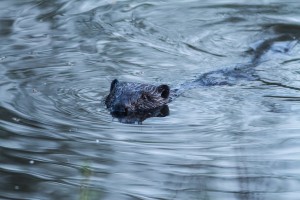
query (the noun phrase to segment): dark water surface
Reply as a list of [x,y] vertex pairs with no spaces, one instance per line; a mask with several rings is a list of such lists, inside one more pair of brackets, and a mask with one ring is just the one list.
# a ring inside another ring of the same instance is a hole
[[[0,199],[72,199],[87,200],[176,199],[267,200],[271,199],[300,200],[300,72],[300,3],[296,1],[222,1],[168,0],[163,1],[73,0],[1,0],[0,7]],[[200,74],[232,65],[250,62],[249,48],[257,42],[283,34],[292,36],[297,43],[288,53],[271,54],[255,69],[263,81],[252,81],[234,86],[224,86],[192,89],[169,104],[170,116],[146,119],[141,125],[119,123],[105,108],[103,101],[109,90],[111,80],[116,78],[120,80],[159,84],[166,83],[173,86],[196,77]]]

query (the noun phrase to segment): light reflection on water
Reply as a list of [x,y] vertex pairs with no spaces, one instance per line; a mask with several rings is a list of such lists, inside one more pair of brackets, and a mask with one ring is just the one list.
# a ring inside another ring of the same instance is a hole
[[103,103],[112,79],[160,84],[165,83],[175,86],[202,73],[232,65],[250,62],[251,58],[246,52],[254,42],[282,34],[291,34],[297,41],[300,36],[298,3],[284,3],[277,1],[268,1],[249,3],[245,1],[204,1],[200,3],[196,1],[133,2],[129,1],[27,1],[22,2],[4,1],[0,2],[0,99],[0,149],[0,199],[7,199],[244,199],[298,199],[300,186],[299,177],[299,95],[299,44],[286,54],[268,55],[264,63],[257,67],[258,74],[265,82],[247,82],[240,85],[192,89],[169,104],[170,116],[146,119],[142,125],[120,123],[110,115]]

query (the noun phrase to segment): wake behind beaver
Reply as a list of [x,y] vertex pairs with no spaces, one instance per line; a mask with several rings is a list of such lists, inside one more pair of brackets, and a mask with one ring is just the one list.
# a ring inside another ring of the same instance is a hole
[[[169,110],[166,104],[172,101],[186,91],[199,87],[218,86],[227,86],[236,85],[241,82],[250,81],[259,81],[260,79],[255,70],[255,67],[264,61],[271,58],[269,54],[273,55],[277,53],[287,53],[297,42],[294,37],[287,35],[281,35],[267,40],[257,42],[256,47],[252,48],[248,51],[252,56],[251,62],[245,64],[205,73],[193,80],[187,81],[175,88],[171,89],[168,85],[164,84],[158,86],[150,84],[129,82],[121,82],[116,79],[112,81],[109,94],[105,99],[105,104],[108,110],[111,112],[112,116],[118,118],[120,122],[127,123],[133,123],[137,122],[140,123],[150,117],[163,117],[169,115]],[[269,57],[265,58],[264,55],[268,55]]]

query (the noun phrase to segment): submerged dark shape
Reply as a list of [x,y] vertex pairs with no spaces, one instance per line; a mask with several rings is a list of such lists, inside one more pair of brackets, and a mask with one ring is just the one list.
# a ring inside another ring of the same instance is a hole
[[118,122],[129,124],[133,124],[135,123],[142,124],[142,122],[148,118],[155,117],[164,117],[169,115],[169,108],[167,104],[164,105],[153,109],[136,112],[111,112],[112,117],[116,118],[120,121]]
[[262,57],[271,52],[273,56],[276,52],[284,53],[291,49],[297,42],[294,38],[289,35],[280,35],[280,36],[259,42],[247,52],[253,56],[251,62],[245,64],[206,73],[203,74],[194,80],[188,81],[172,89],[167,85],[163,84],[158,86],[150,84],[127,82],[120,82],[116,79],[112,81],[109,94],[105,99],[105,104],[109,111],[111,112],[112,116],[118,118],[121,123],[140,123],[146,119],[152,117],[163,117],[169,115],[169,110],[166,104],[170,102],[188,90],[202,86],[212,86],[235,85],[242,81],[247,81],[260,80],[259,76],[256,74],[255,67],[263,61]]

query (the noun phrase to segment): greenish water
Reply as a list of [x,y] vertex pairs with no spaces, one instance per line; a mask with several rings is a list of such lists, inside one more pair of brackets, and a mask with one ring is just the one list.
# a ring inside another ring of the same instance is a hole
[[[0,199],[74,199],[85,200],[178,199],[267,200],[271,199],[298,200],[300,195],[300,135],[300,92],[300,48],[298,41],[300,34],[300,4],[296,1],[204,1],[184,0],[146,1],[88,0],[84,1],[68,0],[39,1],[35,0],[1,0],[0,6]],[[124,124],[112,117],[103,104],[103,100],[108,93],[111,81],[116,78],[120,80],[175,86],[206,72],[225,68],[233,65],[252,62],[248,50],[258,42],[282,35],[288,35],[296,39],[294,47],[286,53],[269,52],[262,63],[255,68],[262,81],[251,81],[233,86],[203,87],[190,90],[168,105],[170,112],[168,116],[148,118],[141,124]]]

